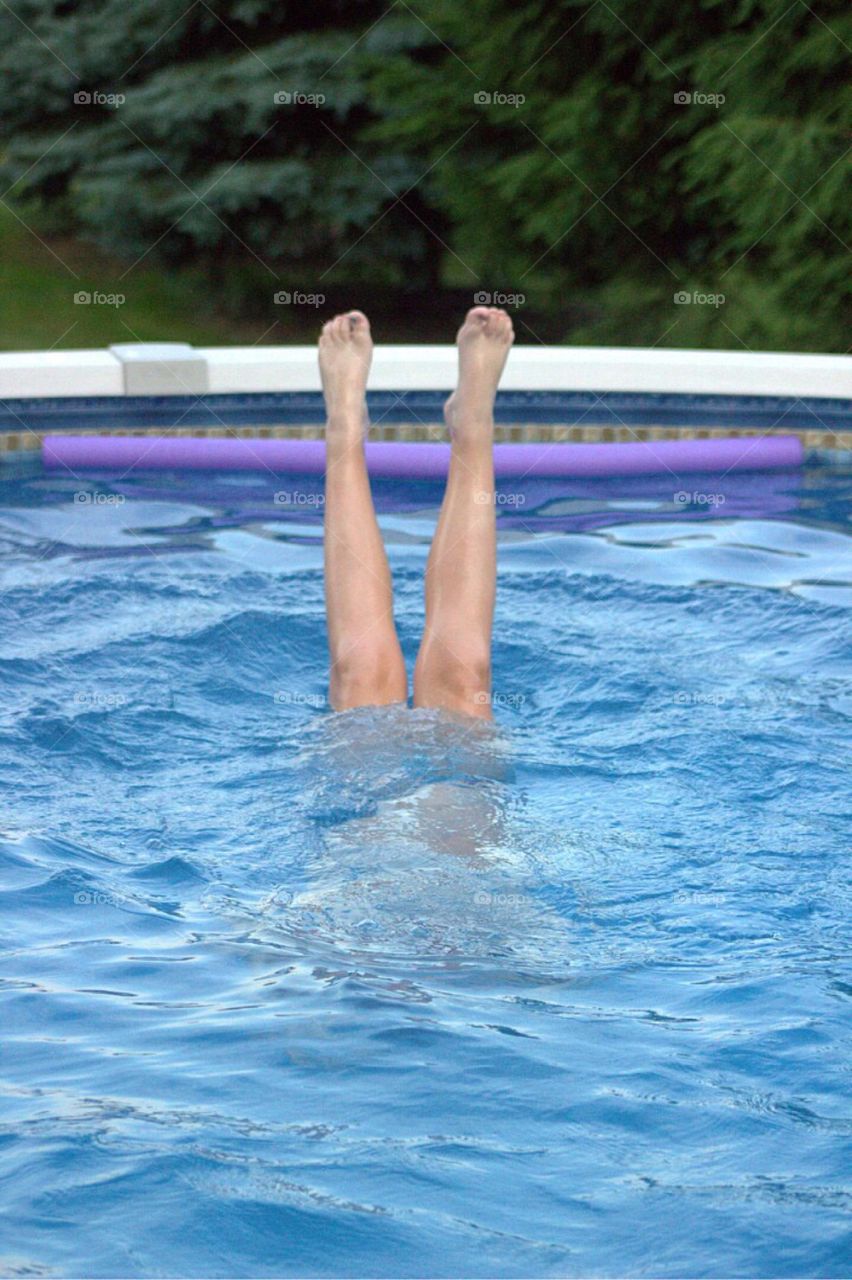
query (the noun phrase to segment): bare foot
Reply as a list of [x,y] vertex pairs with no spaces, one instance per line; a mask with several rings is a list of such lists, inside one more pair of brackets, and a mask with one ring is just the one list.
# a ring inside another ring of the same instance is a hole
[[361,311],[351,311],[336,317],[324,325],[319,341],[319,363],[328,419],[327,436],[340,435],[367,434],[366,388],[373,352],[373,345],[368,318]]
[[457,336],[459,352],[459,374],[457,387],[446,403],[444,413],[453,440],[459,442],[470,433],[481,437],[483,427],[491,429],[495,394],[514,336],[511,319],[503,309],[479,306],[470,310]]

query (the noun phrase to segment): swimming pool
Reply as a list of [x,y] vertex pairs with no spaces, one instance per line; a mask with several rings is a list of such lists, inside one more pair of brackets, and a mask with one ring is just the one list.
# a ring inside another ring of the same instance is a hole
[[[852,468],[811,466],[794,473],[600,481],[504,482],[497,494],[501,547],[492,732],[396,709],[327,715],[321,567],[321,490],[301,477],[179,475],[61,478],[28,461],[0,473],[3,674],[2,779],[3,1273],[66,1276],[848,1276],[851,1267],[849,770]],[[422,573],[441,488],[425,482],[378,482],[375,490],[394,575],[403,648],[412,661],[422,625]]]

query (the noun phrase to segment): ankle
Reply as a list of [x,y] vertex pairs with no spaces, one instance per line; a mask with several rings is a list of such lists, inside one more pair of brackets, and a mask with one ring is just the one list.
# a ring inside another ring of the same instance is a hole
[[355,440],[363,437],[365,433],[365,422],[363,404],[349,406],[342,406],[329,409],[326,424],[327,439]]
[[487,415],[466,415],[453,420],[451,432],[451,441],[452,452],[461,456],[492,456],[494,423],[492,416]]

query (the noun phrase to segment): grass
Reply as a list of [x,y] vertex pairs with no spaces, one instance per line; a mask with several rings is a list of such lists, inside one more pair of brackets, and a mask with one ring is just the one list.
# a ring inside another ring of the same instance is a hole
[[[27,213],[12,211],[0,203],[0,350],[81,349],[135,341],[183,341],[199,345],[253,344],[265,338],[267,342],[308,340],[274,314],[267,320],[237,321],[218,310],[211,301],[209,287],[190,275],[172,272],[150,262],[133,266],[79,240],[48,235],[39,229]],[[124,296],[120,306],[104,302],[76,303],[76,294]],[[311,317],[311,341],[319,324]]]
[[[220,292],[196,270],[165,267],[150,254],[139,262],[123,260],[84,240],[53,234],[28,209],[14,209],[0,202],[0,351],[102,348],[114,343],[181,341],[203,346],[315,343],[322,320],[342,310],[360,306],[369,313],[378,342],[450,342],[463,315],[476,298],[473,288],[460,286],[423,290],[320,282],[326,294],[322,307],[275,305],[275,292],[288,286],[247,261],[241,282],[258,311],[248,318],[227,310],[235,290]],[[730,306],[674,306],[670,290],[639,280],[623,280],[591,297],[563,301],[550,312],[526,304],[515,318],[517,342],[712,348],[812,349],[797,317],[788,317],[781,331],[766,324],[779,308],[766,281],[756,293],[743,287],[731,289]],[[74,301],[80,293],[105,300],[85,303]]]
[[[176,271],[156,262],[153,253],[138,264],[116,258],[88,242],[52,234],[27,209],[12,210],[0,202],[0,351],[97,348],[138,341],[184,341],[198,346],[315,343],[322,320],[343,310],[358,306],[369,312],[379,342],[449,342],[475,296],[472,287],[422,291],[351,284],[323,284],[326,296],[322,307],[274,305],[274,292],[288,285],[261,276],[256,288],[259,315],[251,319],[235,317],[215,297],[213,286],[191,271]],[[530,308],[524,313],[529,326],[517,325],[520,341],[564,341],[562,318],[555,322]],[[78,293],[124,296],[121,305],[74,302]],[[250,263],[246,275],[258,281],[258,268]]]

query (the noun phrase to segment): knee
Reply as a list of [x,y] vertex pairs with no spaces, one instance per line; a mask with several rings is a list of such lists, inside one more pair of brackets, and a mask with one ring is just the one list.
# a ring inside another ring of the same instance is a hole
[[332,662],[331,673],[331,702],[336,711],[364,705],[379,705],[405,700],[407,696],[405,671],[398,648],[390,646],[373,645],[355,647]]
[[454,694],[468,698],[478,695],[490,693],[491,681],[491,667],[490,654],[486,652],[466,651],[451,658],[446,666],[443,678],[447,686]]
[[489,648],[480,648],[467,643],[451,649],[443,645],[433,647],[426,653],[422,655],[415,673],[415,683],[426,693],[430,701],[440,701],[441,705],[460,707],[488,705],[490,699],[491,677],[491,657]]

